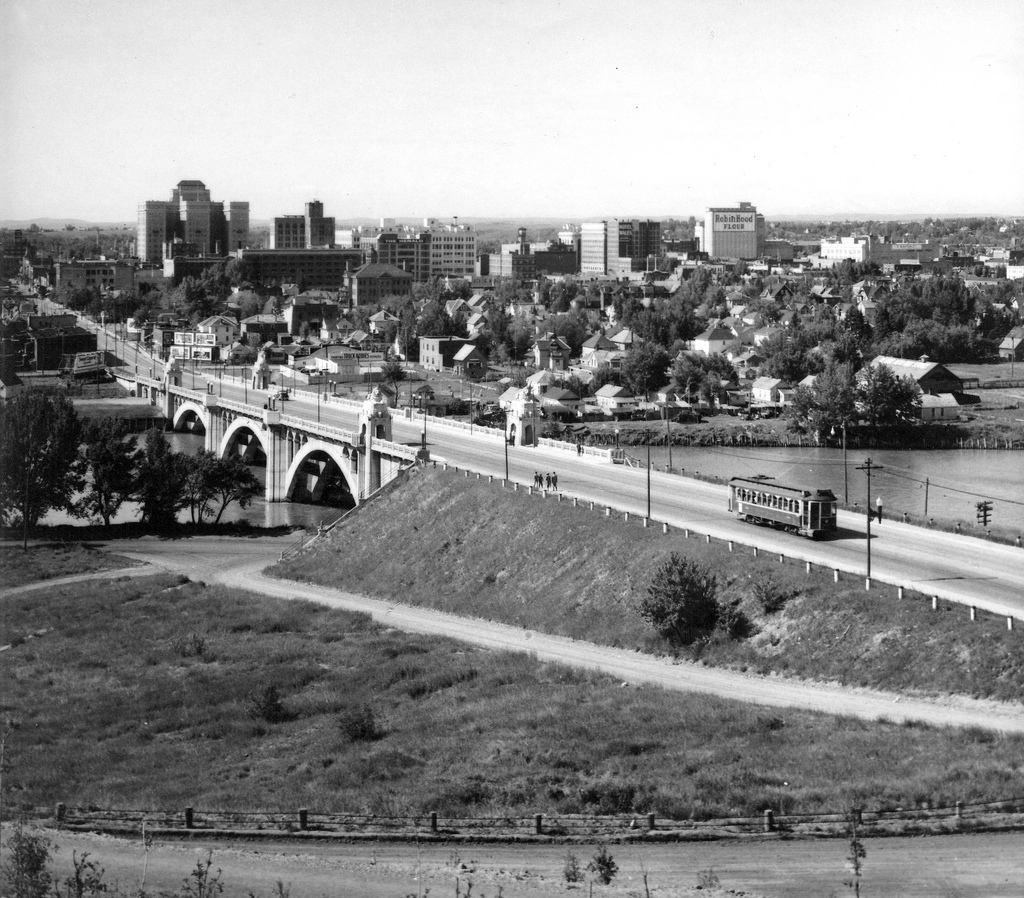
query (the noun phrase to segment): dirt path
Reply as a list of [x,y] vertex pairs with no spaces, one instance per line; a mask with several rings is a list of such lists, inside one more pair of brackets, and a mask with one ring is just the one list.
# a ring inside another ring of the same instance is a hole
[[[595,852],[595,845],[423,845],[370,842],[342,843],[156,841],[146,862],[140,840],[59,832],[50,834],[59,847],[55,867],[61,878],[69,871],[72,851],[89,853],[107,872],[106,880],[130,891],[139,884],[146,865],[146,889],[179,892],[183,878],[212,851],[213,870],[221,869],[225,897],[275,895],[277,880],[290,887],[292,898],[359,896],[366,898],[399,898],[410,895],[448,896],[460,893],[478,898],[537,898],[550,895],[589,895],[586,883],[570,890],[562,878],[566,854],[571,849],[584,867]],[[708,898],[741,894],[746,897],[812,898],[848,892],[843,886],[847,845],[842,839],[785,841],[757,839],[641,846],[609,845],[620,871],[610,887],[594,886],[593,895],[642,897],[645,870],[652,898],[702,895]],[[897,895],[914,898],[957,895],[966,898],[1008,898],[1024,892],[1024,854],[1021,834],[867,839],[862,892],[866,895]],[[700,873],[714,870],[722,890],[695,889]]]
[[380,622],[411,632],[444,635],[489,648],[533,653],[539,659],[605,672],[626,682],[655,684],[671,690],[698,692],[770,706],[795,707],[827,713],[839,713],[871,720],[918,721],[937,726],[973,726],[1005,732],[1024,733],[1024,706],[960,697],[929,699],[782,678],[756,676],[581,642],[480,619],[468,619],[428,609],[379,600],[334,589],[266,577],[261,571],[294,537],[238,541],[226,536],[189,540],[187,552],[180,543],[166,541],[109,543],[109,549],[208,582],[218,582],[286,599],[310,600],[338,608],[367,612]]

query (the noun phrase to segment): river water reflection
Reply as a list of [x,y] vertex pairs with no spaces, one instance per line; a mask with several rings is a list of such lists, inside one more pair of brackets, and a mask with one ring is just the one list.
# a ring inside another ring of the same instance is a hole
[[[1024,452],[991,450],[879,451],[859,450],[847,453],[847,469],[849,504],[858,503],[862,509],[867,498],[865,473],[856,469],[868,457],[883,468],[872,472],[872,505],[879,496],[892,513],[908,512],[913,520],[929,517],[974,523],[977,503],[984,499],[993,501],[992,523],[1024,531]],[[723,478],[765,475],[784,483],[831,488],[842,502],[844,495],[843,450],[819,448],[673,447],[671,452],[673,468]],[[651,465],[663,467],[668,464],[668,447],[651,446]],[[645,464],[646,448],[634,446],[627,449],[628,454]],[[927,479],[927,516],[924,510]]]

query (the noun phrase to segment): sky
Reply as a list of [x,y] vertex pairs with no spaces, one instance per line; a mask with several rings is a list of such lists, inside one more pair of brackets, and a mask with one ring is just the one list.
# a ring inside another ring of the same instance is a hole
[[178,180],[202,179],[216,200],[248,200],[252,220],[297,213],[314,197],[337,219],[396,217],[591,218],[688,216],[745,199],[767,215],[1024,214],[1024,2],[1020,0],[700,0],[215,0],[0,0],[0,220],[63,217],[100,221],[135,221],[141,200],[167,200]]

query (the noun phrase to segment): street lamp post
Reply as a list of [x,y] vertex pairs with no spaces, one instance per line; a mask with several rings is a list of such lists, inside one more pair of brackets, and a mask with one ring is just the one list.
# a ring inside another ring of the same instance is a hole
[[505,466],[505,480],[507,481],[509,478],[509,460],[508,456],[509,436],[507,431],[504,438]]
[[869,584],[871,577],[871,525],[872,515],[870,498],[871,494],[871,474],[872,470],[882,470],[882,466],[873,464],[869,457],[863,464],[856,469],[866,471],[867,479],[867,503],[866,508],[867,530],[866,577]]
[[426,409],[424,409],[422,426],[421,437],[421,447],[424,452],[426,451],[427,441],[427,424]]
[[843,452],[844,474],[844,504],[849,505],[848,490],[848,477],[847,454],[847,441],[846,437],[847,429],[846,421],[844,419],[842,426],[842,442]]

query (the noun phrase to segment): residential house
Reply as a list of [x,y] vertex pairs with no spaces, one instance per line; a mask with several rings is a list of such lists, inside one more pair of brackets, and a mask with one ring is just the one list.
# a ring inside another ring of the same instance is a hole
[[391,324],[397,324],[400,319],[396,316],[386,310],[381,310],[370,316],[368,322],[370,333],[376,335],[382,334],[387,327]]
[[631,413],[639,407],[636,398],[624,388],[611,384],[606,384],[595,393],[595,400],[598,407],[607,414],[613,416]]
[[691,341],[691,349],[706,356],[714,354],[724,354],[727,348],[735,343],[736,337],[732,330],[715,325],[710,327]]
[[487,358],[477,346],[470,342],[466,342],[456,353],[452,362],[452,372],[458,376],[467,377],[474,379],[480,379],[487,371]]
[[535,367],[542,369],[561,371],[567,371],[571,354],[571,348],[563,337],[549,333],[536,339],[533,350]]
[[277,342],[278,335],[288,333],[288,324],[281,318],[272,314],[258,314],[242,320],[240,324],[240,336],[252,345],[252,335],[256,336],[260,344],[267,342]]
[[1024,326],[1019,326],[1011,329],[1003,339],[998,348],[998,353],[1000,358],[1005,361],[1024,361]]
[[922,420],[926,421],[959,419],[960,413],[960,405],[956,397],[950,393],[926,394],[921,396],[920,416]]
[[438,371],[451,371],[454,364],[455,357],[464,345],[472,342],[458,337],[422,336],[419,338],[420,348],[420,364],[427,369]]
[[757,405],[779,405],[783,403],[783,390],[790,390],[791,386],[779,378],[767,377],[759,377],[753,383],[751,389],[751,403]]
[[213,334],[215,338],[215,345],[223,347],[231,345],[237,338],[240,332],[240,325],[235,319],[224,315],[213,315],[199,322],[196,326],[198,333]]

